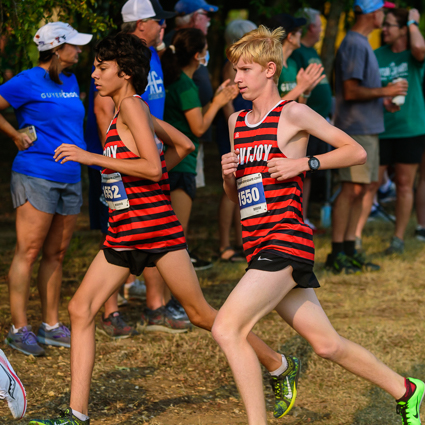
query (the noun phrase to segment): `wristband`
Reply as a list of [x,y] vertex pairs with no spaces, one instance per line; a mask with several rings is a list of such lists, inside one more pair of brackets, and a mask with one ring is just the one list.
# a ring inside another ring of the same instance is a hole
[[307,95],[308,94],[302,93],[301,96],[305,98],[309,98],[311,94],[311,93]]
[[419,26],[418,22],[414,20],[409,20],[407,23],[407,27],[408,27],[413,24],[417,26]]

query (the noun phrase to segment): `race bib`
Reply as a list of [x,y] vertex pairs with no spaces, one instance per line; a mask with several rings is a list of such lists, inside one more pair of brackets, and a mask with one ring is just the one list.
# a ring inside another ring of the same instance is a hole
[[253,216],[267,212],[267,204],[265,196],[261,173],[256,173],[239,178],[237,181],[238,198],[240,207],[241,219],[245,219]]
[[120,210],[124,209],[129,208],[129,203],[125,189],[122,179],[121,174],[117,172],[112,174],[102,174],[102,184],[103,194],[108,205],[110,209],[115,210]]

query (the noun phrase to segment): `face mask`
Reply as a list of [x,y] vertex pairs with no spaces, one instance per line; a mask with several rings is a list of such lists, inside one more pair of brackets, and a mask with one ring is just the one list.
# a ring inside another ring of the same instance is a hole
[[204,57],[198,58],[198,61],[200,61],[200,65],[205,66],[207,66],[209,61],[210,55],[209,56],[209,52],[207,49],[206,55]]

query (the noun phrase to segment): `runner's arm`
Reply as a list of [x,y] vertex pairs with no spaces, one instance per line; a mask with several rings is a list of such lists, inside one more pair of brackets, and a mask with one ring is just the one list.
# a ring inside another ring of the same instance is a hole
[[107,130],[114,116],[115,106],[112,98],[108,97],[104,97],[100,96],[98,92],[95,92],[94,97],[94,111],[96,118],[97,125],[99,138],[103,147],[105,143]]
[[[327,122],[326,120],[307,106],[296,103],[292,103],[286,106],[286,119],[293,126],[294,140],[301,136],[310,134],[333,146],[336,149],[327,153],[315,156],[320,162],[320,169],[330,169],[343,168],[356,165],[365,164],[367,156],[365,150],[358,143],[345,133]],[[276,178],[280,181],[295,177],[301,173],[310,170],[308,163],[309,158],[305,156],[297,158],[287,158],[275,159],[268,161],[269,170],[272,178]],[[280,126],[278,136],[279,139],[284,137],[285,129]],[[286,131],[290,131],[287,127]]]
[[229,135],[231,148],[230,152],[222,156],[221,165],[222,165],[222,169],[223,187],[229,199],[238,205],[238,196],[236,188],[236,181],[235,174],[238,166],[239,160],[238,158],[239,150],[234,151],[234,141],[233,137],[236,120],[239,113],[238,112],[231,115],[229,119]]
[[96,165],[104,168],[108,168],[118,172],[132,176],[157,182],[162,178],[162,168],[159,155],[150,124],[150,113],[147,106],[135,97],[128,97],[121,102],[120,111],[120,116],[123,124],[127,126],[136,144],[140,158],[132,160],[112,158],[88,152],[79,148],[75,145],[67,144],[63,144],[56,149],[54,158],[57,162],[64,163],[71,160],[77,162],[87,165]]
[[164,155],[168,171],[176,166],[179,162],[193,151],[195,150],[195,146],[188,137],[174,127],[162,120],[156,118],[152,116],[155,132],[159,139],[168,147]]

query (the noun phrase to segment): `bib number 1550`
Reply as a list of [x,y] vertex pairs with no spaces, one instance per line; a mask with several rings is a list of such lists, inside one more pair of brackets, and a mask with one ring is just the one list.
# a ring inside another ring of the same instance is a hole
[[239,205],[242,206],[255,202],[259,201],[260,197],[260,195],[259,191],[257,187],[251,187],[253,188],[248,188],[244,190],[239,191],[238,195],[239,201]]

